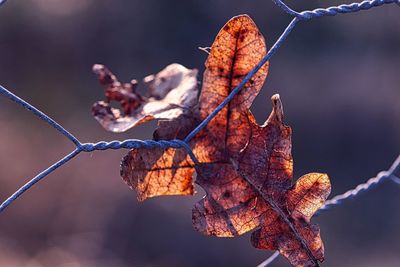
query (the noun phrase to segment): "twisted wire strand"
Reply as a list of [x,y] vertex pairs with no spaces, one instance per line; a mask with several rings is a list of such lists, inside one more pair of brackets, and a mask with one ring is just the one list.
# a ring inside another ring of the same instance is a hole
[[343,4],[338,6],[334,6],[326,8],[319,8],[312,10],[308,10],[300,12],[295,11],[286,4],[285,4],[283,0],[272,0],[275,4],[288,14],[301,20],[309,20],[313,18],[328,16],[334,16],[340,13],[342,14],[358,12],[362,10],[367,10],[373,7],[382,6],[380,5],[396,3],[400,6],[400,0],[369,0],[363,1],[359,3]]
[[158,141],[150,140],[129,139],[122,141],[115,140],[108,142],[102,141],[95,143],[85,143],[80,146],[81,151],[88,152],[92,152],[98,150],[104,150],[113,149],[115,150],[123,148],[127,149],[148,148],[148,149],[155,148],[161,148],[165,149],[171,147],[176,148],[180,148],[182,145],[174,140],[169,141],[165,140]]
[[385,180],[390,179],[396,183],[398,182],[397,178],[395,174],[400,171],[400,154],[387,171],[382,171],[378,173],[375,177],[371,178],[364,183],[358,185],[353,189],[349,190],[342,194],[336,196],[329,200],[325,202],[324,206],[321,207],[316,214],[317,216],[326,211],[338,205],[341,205],[344,201],[349,200],[356,197],[362,193],[366,192],[373,188],[377,185]]
[[299,13],[298,17],[303,20],[308,20],[317,17],[330,16],[334,16],[340,13],[342,14],[358,12],[362,10],[367,10],[371,8],[380,6],[386,4],[390,4],[394,3],[399,4],[400,2],[399,0],[369,0],[358,3],[344,4],[337,6],[325,8],[319,8],[309,11],[304,11]]
[[147,149],[156,148],[160,148],[164,149],[171,148],[181,148],[185,149],[188,154],[191,158],[194,163],[197,164],[199,163],[192,150],[188,144],[182,140],[177,139],[169,140],[160,140],[158,141],[152,140],[127,139],[122,141],[115,140],[108,142],[102,141],[95,143],[86,143],[82,144],[78,147],[81,151],[86,152],[90,152],[98,150],[105,150],[112,149],[116,150],[124,148],[124,149],[128,149],[149,148]]

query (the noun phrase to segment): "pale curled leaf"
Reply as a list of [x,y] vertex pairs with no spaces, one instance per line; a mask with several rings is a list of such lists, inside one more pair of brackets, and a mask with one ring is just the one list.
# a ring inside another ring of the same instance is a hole
[[[105,94],[108,101],[100,101],[94,104],[92,108],[92,112],[97,121],[107,130],[115,132],[123,132],[139,124],[156,119],[174,119],[186,113],[190,113],[192,108],[197,102],[198,89],[197,86],[197,70],[188,69],[181,65],[175,63],[168,66],[157,74],[146,77],[144,80],[149,92],[149,97],[144,97],[135,91],[136,82],[125,84],[120,83],[115,76],[108,69],[101,65],[95,65],[94,72],[98,75],[100,83],[106,86]],[[111,107],[109,101],[116,101],[121,104],[122,110]]]

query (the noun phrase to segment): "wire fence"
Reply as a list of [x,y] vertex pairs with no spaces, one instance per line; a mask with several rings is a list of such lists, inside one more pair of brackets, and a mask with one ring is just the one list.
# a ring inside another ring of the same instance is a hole
[[[234,97],[243,87],[257,72],[276,52],[299,22],[327,16],[357,12],[388,4],[397,4],[400,8],[400,0],[373,0],[324,8],[320,8],[298,12],[292,9],[281,0],[272,0],[274,3],[293,18],[286,28],[265,56],[244,78],[232,91],[216,109],[211,113],[193,130],[187,136],[184,140],[163,140],[159,141],[149,140],[128,139],[121,141],[115,140],[107,142],[103,141],[95,143],[83,143],[71,133],[50,117],[32,105],[0,85],[0,94],[26,109],[47,123],[72,142],[75,146],[74,150],[38,174],[16,191],[0,205],[0,214],[4,210],[26,191],[55,170],[68,162],[80,153],[101,150],[116,149],[151,148],[157,147],[164,148],[184,148],[191,157],[194,162],[198,162],[189,145],[189,141],[207,125]],[[371,178],[364,183],[342,194],[336,196],[327,201],[323,207],[318,211],[318,215],[355,197],[362,193],[387,180],[391,180],[400,185],[400,180],[399,176],[400,170],[400,154],[388,170],[379,172],[376,177]],[[277,251],[266,260],[257,266],[262,267],[267,266],[275,260],[280,253]],[[7,0],[0,0],[0,6],[4,4]]]

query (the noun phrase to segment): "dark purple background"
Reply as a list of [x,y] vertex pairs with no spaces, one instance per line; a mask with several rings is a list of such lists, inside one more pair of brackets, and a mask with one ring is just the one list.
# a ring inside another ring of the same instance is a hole
[[[102,90],[91,71],[92,63],[105,63],[125,81],[159,71],[169,63],[178,62],[203,73],[206,54],[198,50],[197,46],[209,46],[219,30],[230,17],[247,12],[256,22],[271,46],[291,19],[268,0],[247,1],[195,0],[178,1],[98,0],[9,0],[0,10],[0,83],[53,117],[84,142],[131,138],[150,138],[155,122],[144,125],[123,134],[108,133],[91,117],[90,108],[93,102],[102,98]],[[286,122],[293,127],[293,149],[296,178],[310,171],[327,172],[331,177],[334,195],[354,187],[389,166],[400,151],[400,19],[399,6],[389,5],[358,13],[322,18],[300,23],[271,61],[270,74],[252,109],[261,123],[270,112],[270,95],[280,93],[285,108]],[[168,197],[153,199],[141,204],[119,177],[119,160],[127,151],[120,150],[83,154],[58,170],[32,189],[0,215],[0,266],[61,267],[94,266],[255,266],[272,253],[253,249],[249,241],[249,234],[233,239],[207,238],[194,231],[191,225],[191,206],[204,195],[200,188],[194,197]],[[400,187],[388,181],[368,193],[313,220],[320,224],[326,249],[326,266],[398,266],[400,243]],[[0,198],[4,199],[34,175],[71,151],[74,147],[54,130],[24,110],[4,98],[0,98]],[[342,3],[344,1],[287,1],[298,10]],[[273,266],[289,266],[281,257]]]

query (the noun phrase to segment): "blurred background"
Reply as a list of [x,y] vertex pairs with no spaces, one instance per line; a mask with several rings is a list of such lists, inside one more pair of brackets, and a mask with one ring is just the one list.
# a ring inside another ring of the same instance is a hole
[[[9,0],[0,10],[0,83],[54,118],[84,142],[132,138],[150,138],[156,124],[152,122],[121,134],[108,133],[92,118],[90,110],[92,103],[103,98],[103,92],[90,69],[94,63],[106,64],[123,82],[157,72],[170,63],[177,62],[200,71],[200,81],[207,55],[196,47],[210,46],[219,30],[230,17],[246,12],[253,18],[266,38],[269,47],[273,44],[291,19],[270,1],[262,0],[145,1],[131,0],[33,0],[17,1]],[[270,95],[280,93],[285,108],[286,122],[293,127],[293,152],[296,178],[310,171],[328,172],[333,186],[332,196],[349,189],[388,168],[400,151],[400,8],[393,4],[358,13],[322,18],[300,23],[271,61],[269,76],[252,109],[260,123],[270,112]],[[135,194],[119,178],[119,161],[128,151],[111,151],[83,153],[39,183],[0,215],[0,266],[59,267],[104,266],[256,266],[273,252],[253,249],[249,240],[250,234],[231,239],[205,237],[194,231],[191,224],[191,207],[205,194],[200,188],[194,197],[162,197],[138,203]],[[388,180],[366,194],[315,219],[320,225],[326,251],[326,260],[323,266],[400,266],[400,187]],[[73,145],[53,129],[20,107],[0,96],[0,197],[2,201],[33,176],[74,149]],[[344,3],[349,1],[292,1],[286,2],[297,10],[301,10]],[[280,258],[271,266],[289,266],[284,259]]]

